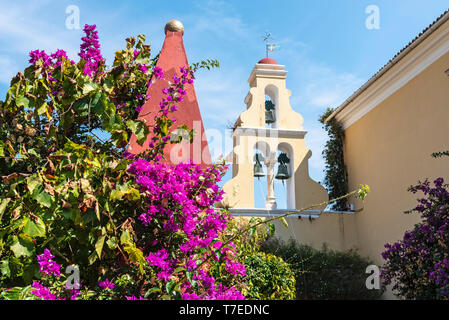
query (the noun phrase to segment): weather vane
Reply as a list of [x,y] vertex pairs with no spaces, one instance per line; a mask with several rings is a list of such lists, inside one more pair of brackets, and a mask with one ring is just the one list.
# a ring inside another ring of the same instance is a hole
[[269,52],[273,52],[280,47],[277,44],[273,43],[274,39],[271,35],[271,33],[267,31],[266,31],[264,36],[263,37],[263,41],[265,42],[266,50],[266,55],[267,59],[268,57]]

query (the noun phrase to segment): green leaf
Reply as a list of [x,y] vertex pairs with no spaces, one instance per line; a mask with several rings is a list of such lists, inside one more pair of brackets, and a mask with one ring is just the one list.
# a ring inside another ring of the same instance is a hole
[[136,136],[138,144],[142,146],[146,139],[149,132],[149,130],[145,123],[143,121],[135,120],[137,121],[130,120],[126,122],[126,124],[129,128]]
[[95,249],[97,253],[99,258],[101,259],[101,255],[104,244],[104,243],[106,236],[107,235],[101,235],[96,242],[95,247]]
[[0,203],[0,221],[1,221],[6,208],[8,203],[9,203],[11,199],[9,198],[5,198],[7,199],[2,199]]
[[27,98],[23,96],[20,96],[16,98],[16,103],[18,107],[22,106],[26,108],[30,107],[29,106],[29,102],[28,98]]
[[41,179],[37,174],[33,174],[33,175],[26,178],[27,187],[31,194],[33,192],[37,186],[42,184],[42,180]]
[[104,89],[109,93],[111,93],[114,88],[114,84],[113,83],[110,79],[105,79],[103,86]]
[[50,194],[43,190],[43,189],[42,185],[39,185],[39,186],[35,188],[33,193],[32,195],[32,199],[35,200],[41,205],[45,207],[50,208],[52,204],[52,197]]
[[116,190],[112,190],[112,192],[110,194],[110,200],[119,200],[123,197],[124,193],[122,190],[120,190],[114,189]]
[[150,289],[145,293],[144,298],[148,298],[150,295],[151,294],[155,292],[160,292],[161,290],[160,288],[154,287]]
[[140,192],[136,189],[131,187],[123,186],[119,186],[118,189],[112,190],[111,194],[110,195],[110,200],[119,200],[121,199],[125,196],[127,200],[133,201],[136,200],[140,199]]
[[188,280],[193,287],[194,288],[198,287],[197,286],[197,282],[194,280],[193,279],[193,271],[187,271],[186,274]]
[[[22,275],[23,280],[24,278],[25,283],[31,283],[34,278],[35,280],[35,278],[39,271],[39,265],[35,263],[32,263],[24,268]],[[23,290],[22,292],[22,296],[26,295],[26,290]]]
[[176,282],[172,280],[168,282],[167,282],[166,286],[166,290],[167,294],[169,294],[170,295],[173,291],[176,285]]
[[140,199],[140,193],[137,189],[133,188],[129,188],[127,191],[126,195],[125,195],[127,200],[134,201]]
[[7,259],[1,261],[0,270],[2,275],[7,278],[10,278],[12,274],[10,265],[9,260],[5,260]]
[[38,115],[42,115],[42,114],[46,113],[47,109],[47,102],[45,102],[37,109]]
[[282,217],[278,219],[282,222],[281,223],[285,226],[285,228],[289,229],[287,228],[289,227],[287,222],[285,218],[286,217]]
[[125,250],[128,254],[131,261],[135,263],[138,263],[141,274],[144,274],[145,272],[143,268],[143,266],[147,263],[146,259],[145,259],[142,251],[135,246],[132,242],[128,241],[125,246],[124,248]]
[[39,154],[34,150],[36,149],[29,149],[27,150],[28,154],[32,155],[38,158],[40,157]]
[[253,237],[255,233],[257,228],[255,226],[250,228],[249,236],[252,237]]
[[[73,105],[73,109],[77,115],[82,116],[86,116],[88,112],[89,108],[89,103],[86,98],[79,100],[77,100]],[[68,125],[71,122],[67,122]]]
[[179,273],[185,270],[185,268],[183,267],[180,267],[176,268],[173,272],[173,274]]
[[91,265],[97,260],[98,256],[96,251],[95,251],[91,253],[88,258],[89,264],[90,265]]
[[121,244],[124,244],[131,241],[131,239],[130,234],[128,229],[125,229],[122,233],[120,239]]
[[269,226],[269,232],[271,237],[273,237],[275,233],[275,225],[273,223],[269,223],[268,228]]
[[106,241],[107,244],[110,249],[113,250],[117,248],[118,242],[118,241],[116,237],[112,237]]
[[364,185],[363,184],[359,185],[361,186],[356,197],[362,200],[364,200],[367,195],[370,191],[370,187],[368,185]]
[[108,98],[107,95],[106,95],[100,91],[98,91],[95,95],[92,101],[91,108],[91,112],[100,115],[104,115],[106,107],[108,102]]
[[34,251],[34,247],[33,242],[29,239],[21,235],[19,237],[17,236],[13,236],[13,239],[12,244],[10,247],[16,257],[18,258],[22,256],[29,257],[33,255]]
[[98,85],[96,83],[92,82],[88,82],[84,84],[83,89],[83,95],[85,95],[97,89],[98,89]]
[[32,237],[45,237],[46,233],[46,227],[45,225],[41,219],[37,217],[36,221],[32,220],[25,216],[24,221],[24,225],[23,230],[24,234],[28,235]]

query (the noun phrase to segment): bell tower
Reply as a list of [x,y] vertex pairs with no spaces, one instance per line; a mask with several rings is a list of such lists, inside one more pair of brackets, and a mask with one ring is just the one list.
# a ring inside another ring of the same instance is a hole
[[264,210],[275,210],[277,206],[276,196],[274,192],[274,179],[282,180],[286,187],[286,197],[287,209],[298,209],[327,200],[328,196],[326,189],[309,177],[308,166],[308,160],[312,154],[310,150],[306,148],[304,138],[307,132],[303,130],[303,117],[291,108],[289,100],[291,93],[286,87],[286,81],[287,71],[272,58],[264,58],[255,65],[248,79],[250,89],[245,99],[246,109],[239,117],[234,125],[233,131],[232,174],[233,178],[224,185],[225,197],[220,205],[240,209],[255,209],[254,184],[255,179],[267,179],[267,186],[265,206]]

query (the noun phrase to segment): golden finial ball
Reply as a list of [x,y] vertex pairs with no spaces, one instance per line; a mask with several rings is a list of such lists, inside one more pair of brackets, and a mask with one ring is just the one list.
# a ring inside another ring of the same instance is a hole
[[164,32],[167,33],[167,31],[176,32],[182,32],[183,35],[184,33],[184,27],[182,23],[178,20],[171,20],[165,25]]

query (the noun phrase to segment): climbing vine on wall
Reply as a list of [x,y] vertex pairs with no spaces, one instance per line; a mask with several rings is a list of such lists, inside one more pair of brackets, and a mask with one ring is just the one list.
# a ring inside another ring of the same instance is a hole
[[[326,164],[325,171],[325,177],[323,181],[328,190],[330,199],[334,199],[346,194],[348,190],[348,180],[346,167],[344,161],[343,147],[344,133],[342,126],[334,118],[326,123],[325,121],[332,113],[335,110],[329,107],[324,114],[319,119],[328,134],[329,138],[322,153]],[[342,210],[340,211],[348,210],[348,205],[347,198],[343,198],[332,205],[332,210]]]

